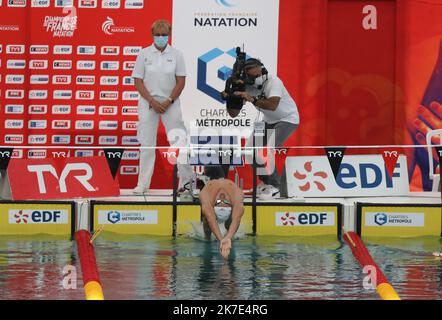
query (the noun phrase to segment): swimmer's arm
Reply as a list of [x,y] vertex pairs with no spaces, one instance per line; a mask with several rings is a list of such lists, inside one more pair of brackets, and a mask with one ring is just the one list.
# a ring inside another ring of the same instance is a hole
[[214,234],[216,238],[220,241],[222,240],[222,235],[217,222],[215,213],[213,207],[209,204],[211,203],[205,204],[204,205],[201,201],[201,206],[203,215],[205,216],[208,224],[210,228]]
[[224,238],[232,239],[233,237],[236,233],[239,227],[242,217],[244,213],[244,208],[243,203],[237,203],[233,206],[232,211],[232,221],[230,225],[229,229],[225,237]]

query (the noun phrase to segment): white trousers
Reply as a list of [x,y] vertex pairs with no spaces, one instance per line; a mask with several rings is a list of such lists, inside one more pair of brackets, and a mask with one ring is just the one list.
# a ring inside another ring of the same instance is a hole
[[[154,109],[149,107],[146,101],[140,101],[138,105],[138,115],[139,121],[137,133],[137,137],[142,147],[149,147],[145,149],[141,148],[140,155],[138,183],[138,187],[150,187],[151,179],[154,168],[156,156],[156,148],[157,134],[157,130],[160,117],[165,127],[168,141],[172,148],[187,147],[187,132],[182,119],[182,115],[179,101],[175,101],[164,114],[156,113]],[[178,173],[180,178],[179,189],[192,179],[193,175],[193,171],[186,158],[187,152],[180,152],[177,160],[178,166]],[[155,97],[160,102],[165,100]]]

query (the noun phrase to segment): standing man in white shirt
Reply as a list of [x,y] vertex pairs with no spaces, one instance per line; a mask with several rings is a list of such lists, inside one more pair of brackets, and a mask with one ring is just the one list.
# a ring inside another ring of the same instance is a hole
[[[140,95],[138,106],[138,114],[139,120],[137,136],[142,148],[140,154],[140,159],[138,183],[132,193],[137,194],[147,193],[150,185],[155,163],[156,144],[158,123],[161,118],[166,130],[169,143],[174,148],[187,147],[187,132],[182,118],[179,97],[185,85],[186,71],[183,54],[177,49],[168,44],[171,28],[170,22],[163,20],[158,20],[153,23],[151,30],[154,43],[150,46],[142,50],[137,58],[132,75],[135,81],[135,85]],[[192,169],[181,151],[177,161],[181,188],[191,180],[193,176]]]
[[[263,114],[263,119],[267,140],[267,142],[274,133],[275,148],[283,147],[284,143],[298,127],[300,122],[299,113],[295,102],[288,92],[283,83],[278,77],[269,75],[261,61],[257,59],[250,58],[245,63],[243,67],[246,74],[249,80],[245,92],[234,92],[234,95],[242,97],[245,101],[250,102],[259,110],[258,120]],[[272,172],[268,172],[268,174],[257,174],[262,182],[257,188],[257,196],[261,199],[266,200],[281,196],[286,196],[285,186],[281,185],[281,179],[275,167]],[[234,117],[239,114],[240,110],[234,109],[228,109],[229,114]],[[252,147],[252,139],[248,139],[247,147]],[[285,187],[282,195],[280,192],[281,187]]]

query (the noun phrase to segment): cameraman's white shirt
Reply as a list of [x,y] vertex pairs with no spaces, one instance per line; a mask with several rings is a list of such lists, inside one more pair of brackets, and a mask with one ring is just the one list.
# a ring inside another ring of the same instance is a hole
[[[142,79],[146,87],[151,95],[156,98],[163,98],[163,100],[169,97],[176,85],[176,76],[186,76],[186,70],[183,55],[179,50],[169,45],[165,49],[163,52],[159,51],[152,43],[152,45],[143,49],[137,57],[134,69],[132,73],[132,77]],[[147,105],[147,101],[140,97],[140,101]]]
[[270,75],[264,75],[264,80],[267,78],[261,90],[259,90],[254,86],[247,86],[246,91],[254,96],[259,96],[262,92],[266,98],[275,97],[280,97],[280,101],[277,109],[273,111],[260,108],[256,107],[264,116],[263,120],[268,123],[271,124],[282,121],[291,123],[295,124],[299,124],[300,119],[296,103],[289,94],[281,80],[277,77],[274,77]]

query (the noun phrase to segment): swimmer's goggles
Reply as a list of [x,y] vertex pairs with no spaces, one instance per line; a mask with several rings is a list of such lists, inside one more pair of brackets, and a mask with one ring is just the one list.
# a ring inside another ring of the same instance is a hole
[[231,205],[230,201],[226,199],[223,200],[219,199],[217,200],[216,201],[215,205],[219,205],[219,204],[223,203],[227,205]]

